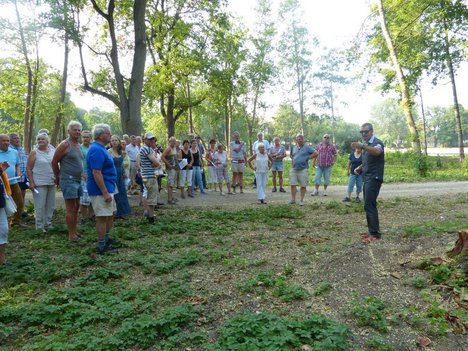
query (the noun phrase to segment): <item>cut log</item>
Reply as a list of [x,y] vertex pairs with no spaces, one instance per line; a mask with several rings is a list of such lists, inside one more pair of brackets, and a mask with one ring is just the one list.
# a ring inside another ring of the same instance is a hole
[[455,244],[455,247],[450,251],[446,254],[450,257],[453,257],[462,253],[466,252],[468,248],[468,229],[463,229],[458,232],[459,237]]

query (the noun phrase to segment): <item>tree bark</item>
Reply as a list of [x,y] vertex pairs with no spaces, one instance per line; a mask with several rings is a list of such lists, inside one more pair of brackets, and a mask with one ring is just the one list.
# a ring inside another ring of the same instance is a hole
[[461,163],[463,163],[465,158],[464,151],[464,142],[462,122],[458,100],[457,90],[456,85],[453,63],[450,51],[450,42],[449,42],[447,25],[444,18],[444,47],[445,53],[447,60],[447,65],[451,82],[455,116],[456,121],[458,138],[459,154],[459,158]]
[[379,18],[382,31],[390,56],[392,62],[397,76],[401,92],[401,104],[413,141],[412,139],[413,148],[418,154],[421,153],[421,147],[419,133],[416,126],[412,110],[413,102],[409,92],[405,76],[398,59],[398,54],[387,27],[385,11],[382,0],[378,0],[378,4]]
[[120,118],[123,132],[127,134],[140,135],[142,131],[141,110],[141,102],[146,56],[146,32],[145,15],[147,0],[135,0],[133,4],[134,47],[131,76],[127,91],[122,73],[120,67],[118,44],[115,29],[114,17],[115,5],[115,0],[110,0],[107,7],[107,14],[102,10],[96,0],[90,0],[94,9],[108,24],[109,35],[111,42],[111,49],[109,55],[114,76],[117,96],[90,86],[87,79],[84,64],[82,52],[82,42],[78,43],[80,54],[84,84],[83,88],[91,93],[100,95],[108,99],[118,107],[120,112]]
[[27,90],[25,100],[25,107],[23,119],[24,123],[23,135],[25,152],[29,152],[31,148],[30,139],[31,141],[30,126],[30,119],[31,105],[33,85],[33,74],[27,50],[26,41],[24,34],[24,29],[22,24],[17,2],[18,1],[14,0],[15,10],[18,26],[21,43],[21,48],[24,58],[27,70]]
[[453,257],[460,254],[465,252],[468,248],[468,229],[464,229],[466,230],[460,230],[458,233],[459,237],[455,244],[455,247],[450,251],[446,254],[450,257]]
[[[60,128],[64,120],[64,108],[65,104],[66,92],[68,73],[69,46],[69,39],[68,34],[69,33],[65,32],[64,45],[64,61],[61,86],[60,97],[59,109],[56,116],[53,129],[51,136],[51,141],[50,141],[52,145],[57,145],[58,137],[60,130]],[[63,3],[66,4],[66,1]],[[64,17],[66,18],[66,14]]]

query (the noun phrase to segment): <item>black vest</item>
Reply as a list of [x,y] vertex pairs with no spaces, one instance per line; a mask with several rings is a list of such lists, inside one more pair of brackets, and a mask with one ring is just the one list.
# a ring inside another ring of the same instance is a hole
[[384,168],[385,160],[384,145],[382,141],[374,137],[372,144],[368,142],[366,145],[373,147],[380,145],[383,151],[379,156],[374,156],[370,154],[364,150],[362,151],[362,155],[363,173],[362,171],[364,181],[372,179],[375,179],[383,182],[384,176]]

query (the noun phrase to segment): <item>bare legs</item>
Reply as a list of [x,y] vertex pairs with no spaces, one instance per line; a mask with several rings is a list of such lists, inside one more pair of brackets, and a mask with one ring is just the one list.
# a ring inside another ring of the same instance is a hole
[[78,212],[80,206],[79,203],[79,198],[75,199],[65,199],[66,215],[66,222],[68,230],[68,234],[69,240],[76,240],[80,237],[79,236],[77,232]]

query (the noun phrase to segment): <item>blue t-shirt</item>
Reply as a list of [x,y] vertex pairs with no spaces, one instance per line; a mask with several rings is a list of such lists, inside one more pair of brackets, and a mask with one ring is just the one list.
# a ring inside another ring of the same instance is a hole
[[316,150],[308,145],[304,144],[301,148],[298,148],[298,145],[294,146],[292,151],[291,156],[293,160],[293,168],[296,170],[301,170],[306,169],[310,166],[309,165],[310,156],[315,153]]
[[[11,166],[6,169],[6,171],[8,178],[13,178],[17,176],[16,173],[16,165],[20,165],[20,160],[19,156],[18,151],[14,149],[9,147],[7,151],[0,150],[0,163],[7,161],[10,165]],[[11,184],[16,184],[18,183],[18,179],[13,179],[8,182]]]
[[244,155],[246,152],[245,142],[242,146],[239,151],[240,152],[236,152],[234,149],[239,147],[241,142],[237,143],[235,141],[231,141],[230,145],[231,155],[232,160],[244,160]]
[[112,158],[104,146],[96,142],[93,142],[90,147],[86,156],[87,174],[87,188],[89,196],[97,196],[103,194],[97,185],[93,176],[93,169],[101,170],[105,185],[109,193],[114,193],[116,188],[117,172]]

